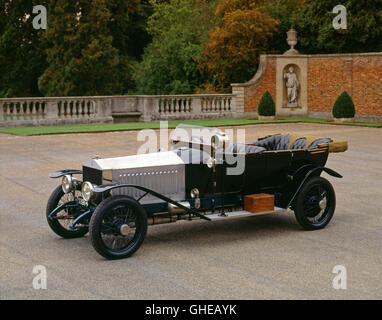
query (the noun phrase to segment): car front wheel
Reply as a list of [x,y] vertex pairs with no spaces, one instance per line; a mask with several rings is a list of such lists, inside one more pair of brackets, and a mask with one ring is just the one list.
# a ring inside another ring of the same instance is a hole
[[76,238],[84,236],[88,231],[88,227],[84,226],[78,227],[72,230],[70,227],[71,224],[77,216],[81,213],[75,208],[67,208],[58,213],[53,219],[49,218],[50,213],[56,208],[64,203],[73,201],[77,199],[81,194],[80,187],[77,187],[75,191],[65,194],[62,189],[61,184],[53,191],[47,203],[46,212],[47,221],[51,229],[58,235],[64,238]]
[[299,193],[296,200],[294,210],[297,221],[304,229],[313,230],[324,228],[330,221],[334,214],[336,203],[335,193],[333,188],[329,181],[321,177],[312,177],[304,184]]
[[119,259],[128,257],[138,250],[145,238],[147,230],[147,216],[143,207],[135,200],[126,196],[113,196],[106,199],[98,206],[93,214],[90,222],[89,231],[91,241],[94,248],[99,254],[108,259]]

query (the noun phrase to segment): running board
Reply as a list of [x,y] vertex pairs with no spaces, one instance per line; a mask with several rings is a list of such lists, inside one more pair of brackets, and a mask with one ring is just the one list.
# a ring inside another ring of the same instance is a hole
[[221,213],[209,214],[205,215],[213,221],[215,220],[224,219],[231,219],[241,217],[255,216],[268,214],[277,213],[282,213],[287,212],[287,209],[280,208],[278,207],[274,207],[276,208],[272,211],[266,211],[257,213],[253,213],[245,210],[229,212],[225,212],[225,216],[222,216]]

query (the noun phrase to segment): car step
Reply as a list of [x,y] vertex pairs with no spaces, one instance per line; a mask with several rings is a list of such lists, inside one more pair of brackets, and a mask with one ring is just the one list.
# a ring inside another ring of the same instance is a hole
[[209,218],[212,220],[227,219],[237,218],[240,217],[255,216],[268,214],[275,213],[280,213],[287,212],[287,209],[280,208],[275,206],[274,210],[255,213],[243,210],[230,212],[225,212],[225,216],[222,216],[220,212],[218,213],[205,215]]

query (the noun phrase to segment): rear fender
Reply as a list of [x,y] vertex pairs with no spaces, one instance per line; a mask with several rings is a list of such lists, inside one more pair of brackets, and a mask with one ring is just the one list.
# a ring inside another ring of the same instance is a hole
[[296,198],[303,185],[310,177],[315,176],[320,176],[323,170],[330,175],[339,178],[343,176],[333,170],[322,166],[315,166],[311,164],[306,164],[297,169],[294,173],[289,176],[289,182],[282,188],[281,195],[277,203],[278,206],[284,208],[288,208],[292,205]]
[[330,175],[335,177],[338,178],[342,178],[342,175],[331,169],[326,167],[320,167],[322,166],[318,167],[314,167],[309,169],[305,174],[301,180],[301,178],[294,182],[295,189],[292,196],[289,201],[286,207],[286,208],[290,207],[296,198],[299,192],[304,184],[310,177],[315,176],[320,176],[321,172],[324,171]]

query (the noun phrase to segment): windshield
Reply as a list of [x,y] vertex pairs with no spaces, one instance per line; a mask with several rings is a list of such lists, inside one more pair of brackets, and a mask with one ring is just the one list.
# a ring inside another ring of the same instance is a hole
[[205,147],[211,147],[212,137],[215,137],[217,142],[225,141],[228,142],[228,138],[225,132],[217,128],[192,125],[180,124],[176,128],[172,133],[170,139],[172,146],[176,148],[182,146],[197,148],[201,148],[201,145]]

